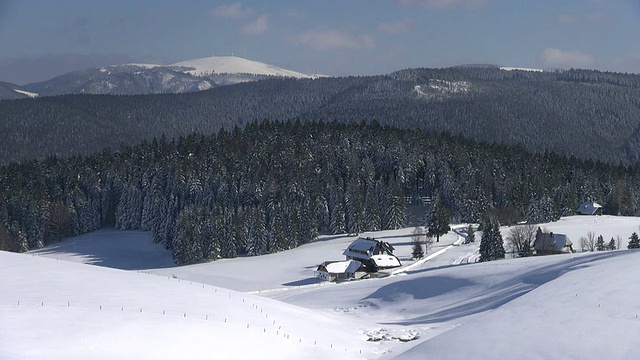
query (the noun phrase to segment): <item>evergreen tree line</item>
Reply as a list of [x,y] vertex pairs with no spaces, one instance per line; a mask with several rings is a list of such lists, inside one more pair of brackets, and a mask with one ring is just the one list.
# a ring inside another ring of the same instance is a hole
[[216,134],[222,127],[228,131],[256,120],[269,119],[308,122],[331,120],[346,123],[370,122],[375,119],[384,125],[460,135],[479,141],[507,144],[520,144],[530,151],[542,153],[549,151],[583,160],[590,159],[616,164],[636,164],[640,159],[640,76],[583,70],[550,72],[503,71],[495,66],[436,69],[408,69],[381,76],[305,79],[271,79],[220,87],[196,93],[125,96],[103,95],[67,95],[29,99],[0,101],[0,164],[57,155],[63,157],[96,153],[106,147],[117,149],[121,143],[132,145],[166,134],[176,137],[197,133],[207,135]]
[[522,148],[480,143],[460,137],[387,127],[374,122],[367,124],[277,122],[263,121],[210,136],[192,135],[171,141],[163,137],[134,146],[124,146],[116,152],[106,150],[94,155],[64,159],[50,157],[43,161],[29,161],[0,166],[0,249],[24,252],[67,237],[106,227],[152,230],[154,241],[171,250],[177,263],[184,264],[234,257],[241,254],[258,255],[289,249],[314,240],[320,234],[356,233],[426,224],[429,213],[445,213],[454,222],[477,222],[488,216],[504,224],[524,219],[534,222],[552,221],[571,213],[587,198],[604,202],[606,213],[632,215],[638,213],[638,169],[566,158],[549,153],[532,155]]

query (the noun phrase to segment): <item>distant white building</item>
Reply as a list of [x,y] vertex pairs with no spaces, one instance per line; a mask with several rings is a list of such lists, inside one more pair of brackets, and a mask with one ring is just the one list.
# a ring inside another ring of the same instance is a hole
[[551,232],[549,233],[543,233],[539,231],[536,236],[534,244],[534,248],[536,252],[536,255],[545,255],[566,253],[570,253],[574,252],[572,246],[573,244],[569,238],[564,234],[559,234]]
[[579,207],[577,211],[578,214],[583,215],[602,215],[602,205],[592,201],[588,201],[583,203],[579,206]]
[[393,253],[394,247],[387,242],[376,240],[372,238],[357,238],[343,253],[347,260],[356,260],[362,263],[368,272],[376,272],[379,270],[401,267],[401,262]]
[[317,267],[316,276],[322,280],[333,281],[341,281],[361,278],[366,275],[366,270],[362,264],[362,263],[356,260],[349,260],[345,261],[326,261]]

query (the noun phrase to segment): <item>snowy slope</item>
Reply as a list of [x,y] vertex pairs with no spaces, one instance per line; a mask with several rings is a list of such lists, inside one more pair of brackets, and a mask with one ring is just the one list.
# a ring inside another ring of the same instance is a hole
[[[477,265],[467,270],[474,274],[464,279],[473,283],[468,289],[441,296],[443,300],[450,299],[451,303],[438,309],[419,313],[419,318],[410,319],[406,322],[448,320],[451,330],[427,339],[397,359],[442,359],[454,357],[458,359],[503,359],[508,358],[531,359],[637,359],[636,340],[640,335],[640,306],[637,299],[640,292],[635,285],[640,279],[638,271],[640,251],[620,251],[549,259],[513,260],[500,265],[495,264]],[[468,300],[459,300],[468,293]]]
[[125,270],[134,270],[173,267],[174,263],[171,254],[161,245],[153,243],[151,233],[143,231],[125,231],[110,229],[102,229],[97,231],[77,236],[32,252],[30,253],[62,260]]
[[[634,347],[640,334],[638,291],[640,252],[627,250],[569,254],[466,264],[460,259],[473,259],[478,244],[460,245],[459,236],[451,232],[430,250],[431,259],[423,263],[410,263],[411,229],[364,234],[392,242],[406,268],[395,276],[336,284],[316,281],[313,277],[314,266],[325,260],[339,260],[343,249],[355,238],[343,236],[325,237],[319,241],[289,251],[260,257],[231,259],[183,267],[162,266],[154,270],[123,271],[71,263],[62,259],[105,265],[114,263],[113,257],[130,264],[120,268],[141,269],[138,256],[112,252],[107,244],[146,236],[144,232],[103,231],[80,239],[71,239],[37,253],[25,255],[0,253],[0,291],[0,358],[46,358],[45,351],[63,358],[64,349],[73,348],[80,358],[95,354],[105,358],[123,358],[123,347],[129,347],[133,358],[185,358],[180,351],[192,351],[185,356],[193,359],[214,351],[226,358],[264,357],[269,358],[328,358],[403,359],[477,359],[514,358],[535,359],[558,358],[569,359],[634,358]],[[576,244],[589,230],[608,239],[620,235],[625,241],[639,227],[640,218],[601,216],[575,216],[542,226],[552,231],[567,234]],[[148,248],[145,256],[166,259],[167,254],[152,248],[148,237],[137,244]],[[220,316],[236,320],[234,328],[220,320]],[[291,338],[278,338],[284,328]],[[32,348],[36,338],[43,347]],[[109,307],[108,316],[99,306]],[[146,259],[147,264],[164,262]],[[501,228],[504,237],[510,228]],[[139,334],[149,334],[142,342]]]
[[215,358],[238,359],[256,358],[265,359],[300,359],[305,354],[315,354],[320,358],[359,358],[375,356],[377,345],[366,341],[357,324],[344,328],[339,318],[251,295],[176,279],[55,260],[39,256],[0,252],[0,340],[0,359],[208,359]]
[[198,76],[216,74],[246,74],[289,77],[298,78],[312,78],[314,76],[301,73],[281,68],[271,65],[234,56],[214,56],[210,57],[195,59],[184,61],[169,65],[171,66],[191,68],[185,72]]

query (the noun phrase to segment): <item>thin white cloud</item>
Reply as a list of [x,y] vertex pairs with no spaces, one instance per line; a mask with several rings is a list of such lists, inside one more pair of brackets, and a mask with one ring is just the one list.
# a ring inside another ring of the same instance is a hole
[[315,50],[322,51],[328,51],[340,49],[371,49],[376,47],[375,39],[371,35],[365,34],[354,34],[340,30],[324,29],[315,29],[306,31],[296,36],[291,37],[290,40],[293,44],[300,44],[309,46]]
[[608,21],[607,16],[601,13],[593,13],[595,14],[582,15],[578,15],[564,14],[556,16],[555,19],[556,23],[563,25],[568,25],[572,26],[581,25],[605,25]]
[[269,29],[270,25],[269,20],[269,16],[270,15],[266,14],[261,15],[255,20],[246,25],[242,29],[242,33],[246,35],[257,35],[261,34],[265,32]]
[[252,14],[252,9],[243,7],[242,2],[235,2],[228,5],[222,5],[214,8],[210,10],[210,14],[216,17],[223,18],[238,19],[242,19],[247,17]]
[[378,31],[386,34],[393,35],[397,35],[404,34],[410,31],[413,27],[413,21],[407,17],[406,19],[402,19],[394,22],[383,22],[378,25]]
[[296,19],[304,19],[308,17],[309,16],[305,13],[297,10],[289,9],[285,11],[284,11],[282,15],[289,18]]
[[569,67],[582,68],[589,67],[595,63],[595,59],[591,54],[575,51],[568,51],[555,48],[546,48],[540,55],[540,61],[546,66]]
[[564,15],[560,15],[555,18],[556,22],[560,24],[567,25],[575,25],[579,23],[579,21],[577,17],[573,15],[569,15],[565,14]]
[[478,8],[483,6],[487,4],[490,0],[396,0],[396,4],[397,3],[403,6],[420,6],[425,7],[431,9],[437,9],[441,10],[448,9],[467,9],[469,10]]

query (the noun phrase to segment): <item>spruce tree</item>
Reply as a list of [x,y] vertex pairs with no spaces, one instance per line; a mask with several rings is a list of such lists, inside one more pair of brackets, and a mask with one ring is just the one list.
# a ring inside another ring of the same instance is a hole
[[616,250],[616,248],[617,248],[615,239],[612,237],[610,241],[607,246],[607,250]]
[[419,227],[415,227],[412,234],[413,247],[412,250],[412,258],[416,260],[423,258],[425,254],[423,250],[422,243],[423,243],[424,231]]
[[502,235],[501,235],[498,221],[494,219],[490,220],[488,219],[483,222],[483,232],[480,245],[480,257],[479,261],[483,262],[486,261],[491,261],[505,258],[506,253],[504,247]]
[[448,211],[442,202],[439,196],[438,196],[435,201],[428,219],[427,220],[427,235],[430,237],[436,237],[436,242],[439,242],[439,237],[447,233],[450,229],[449,225],[450,219],[449,213]]
[[480,258],[479,259],[480,262],[491,261],[491,244],[493,237],[493,233],[492,235],[493,228],[490,223],[488,219],[485,219],[482,224],[482,234],[479,249]]
[[606,247],[603,236],[601,235],[599,235],[596,242],[596,250],[598,251],[602,251],[606,250]]
[[636,232],[633,232],[630,238],[627,248],[630,249],[635,249],[640,248],[640,238]]
[[493,222],[493,232],[494,236],[493,243],[493,260],[504,259],[506,254],[504,247],[504,242],[500,230],[500,225],[497,220]]
[[471,224],[469,224],[467,231],[467,236],[464,242],[466,244],[475,242],[475,233]]

